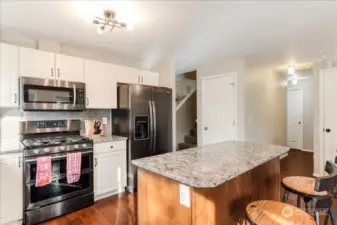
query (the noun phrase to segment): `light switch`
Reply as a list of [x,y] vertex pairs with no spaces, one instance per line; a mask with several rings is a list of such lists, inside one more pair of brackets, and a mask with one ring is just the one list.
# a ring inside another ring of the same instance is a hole
[[185,206],[189,208],[190,208],[190,191],[188,186],[181,184],[180,185],[180,204]]
[[105,125],[109,124],[108,123],[108,118],[106,117],[102,117],[103,123]]

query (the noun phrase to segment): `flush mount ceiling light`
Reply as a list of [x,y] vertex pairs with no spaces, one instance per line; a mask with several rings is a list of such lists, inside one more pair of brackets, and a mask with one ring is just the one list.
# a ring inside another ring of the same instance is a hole
[[105,10],[104,13],[104,18],[96,17],[93,19],[92,23],[100,25],[98,28],[98,33],[101,34],[106,30],[110,29],[110,33],[115,27],[120,28],[128,28],[127,24],[126,23],[117,21],[115,17],[116,17],[116,13],[113,11],[109,10]]
[[295,73],[295,69],[294,65],[289,65],[288,68],[288,74],[291,75]]

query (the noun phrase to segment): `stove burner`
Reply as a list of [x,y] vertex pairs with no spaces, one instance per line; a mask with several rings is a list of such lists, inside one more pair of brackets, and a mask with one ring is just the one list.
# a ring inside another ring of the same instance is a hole
[[31,148],[45,146],[45,147],[57,145],[67,145],[74,144],[80,142],[87,141],[90,139],[81,136],[75,135],[68,136],[66,135],[64,136],[56,136],[37,138],[32,138],[23,140],[23,142],[22,142],[26,147]]

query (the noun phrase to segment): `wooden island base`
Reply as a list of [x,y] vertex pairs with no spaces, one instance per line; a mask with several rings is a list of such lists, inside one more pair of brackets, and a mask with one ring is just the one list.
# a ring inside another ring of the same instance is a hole
[[138,225],[231,225],[244,224],[245,213],[245,209],[249,202],[257,200],[280,200],[280,162],[279,157],[269,161],[214,188],[201,188],[189,187],[190,193],[190,208],[180,204],[180,183],[166,177],[138,168],[138,190],[137,199],[138,205],[137,209]]

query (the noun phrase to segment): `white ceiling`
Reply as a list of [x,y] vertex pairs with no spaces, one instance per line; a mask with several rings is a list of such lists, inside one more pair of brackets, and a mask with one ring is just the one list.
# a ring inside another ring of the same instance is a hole
[[[64,44],[86,46],[91,49],[109,49],[111,54],[122,53],[143,62],[149,67],[162,58],[173,57],[176,61],[177,72],[192,70],[206,62],[220,58],[227,59],[246,58],[268,63],[276,62],[281,63],[292,61],[306,61],[319,58],[322,54],[330,56],[337,54],[337,1],[209,1],[100,1],[18,1],[2,0],[0,23],[2,31],[11,30],[59,42]],[[96,26],[87,22],[94,16],[100,15],[104,9],[114,9],[117,13],[117,19],[134,24],[134,30],[118,30],[102,35],[97,34]]]

